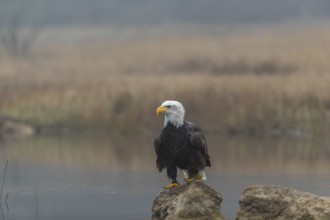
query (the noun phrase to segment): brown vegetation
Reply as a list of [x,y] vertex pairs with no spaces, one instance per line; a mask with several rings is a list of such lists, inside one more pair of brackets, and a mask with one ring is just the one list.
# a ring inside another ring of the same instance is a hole
[[80,44],[76,46],[50,45],[29,59],[20,60],[1,57],[0,64],[0,114],[13,116],[40,126],[52,126],[106,128],[119,128],[123,131],[152,130],[158,128],[163,120],[155,117],[154,110],[164,99],[175,99],[181,101],[186,107],[188,119],[200,123],[205,130],[235,133],[292,132],[315,132],[328,131],[330,123],[330,64],[327,60],[330,54],[330,31],[315,30],[276,32],[266,31],[255,34],[210,37],[206,36],[183,38],[179,37],[106,43]]

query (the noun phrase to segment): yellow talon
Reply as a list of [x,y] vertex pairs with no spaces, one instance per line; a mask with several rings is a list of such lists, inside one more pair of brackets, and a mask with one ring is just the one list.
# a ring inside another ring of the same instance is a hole
[[191,178],[185,178],[185,181],[188,183],[192,182],[194,180]]
[[166,189],[168,189],[173,188],[179,186],[179,183],[172,183],[166,186],[163,187]]

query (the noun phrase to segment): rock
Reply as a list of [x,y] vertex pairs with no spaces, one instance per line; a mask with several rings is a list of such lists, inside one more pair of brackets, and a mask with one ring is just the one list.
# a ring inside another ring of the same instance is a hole
[[259,220],[269,219],[284,220],[290,219],[295,220],[303,220],[330,219],[330,197],[322,197],[308,193],[298,191],[294,189],[277,186],[255,185],[246,188],[239,200],[240,208],[237,213],[236,220],[246,220],[250,219]]
[[220,212],[220,207],[222,200],[221,194],[216,191],[202,182],[193,181],[174,188],[162,190],[153,202],[152,209],[152,220],[182,220],[186,219],[197,220],[224,220],[224,218]]
[[5,138],[3,139],[10,138],[20,138],[30,136],[34,134],[35,134],[35,129],[31,126],[19,121],[18,120],[11,117],[6,117],[2,116],[0,119],[0,138]]

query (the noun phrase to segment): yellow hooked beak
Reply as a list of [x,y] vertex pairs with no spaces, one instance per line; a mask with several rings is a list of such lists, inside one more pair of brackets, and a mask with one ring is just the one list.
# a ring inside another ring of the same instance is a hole
[[167,110],[167,108],[163,106],[161,106],[157,108],[156,113],[158,117],[161,113],[168,111]]

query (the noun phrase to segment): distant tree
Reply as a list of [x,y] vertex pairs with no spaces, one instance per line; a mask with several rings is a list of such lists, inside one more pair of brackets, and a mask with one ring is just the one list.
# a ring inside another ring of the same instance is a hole
[[25,56],[29,53],[31,48],[39,35],[41,30],[41,26],[36,24],[31,23],[32,13],[29,13],[29,9],[31,8],[33,1],[9,0],[0,0],[0,47],[3,52],[9,55],[16,57],[21,56]]

